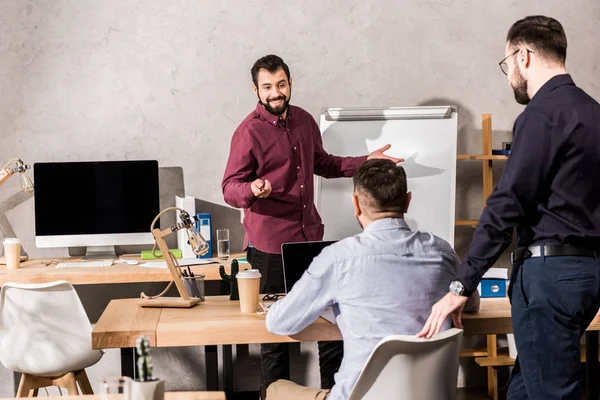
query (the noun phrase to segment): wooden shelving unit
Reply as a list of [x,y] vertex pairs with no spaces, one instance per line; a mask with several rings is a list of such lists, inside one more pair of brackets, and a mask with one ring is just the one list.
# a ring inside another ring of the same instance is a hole
[[[482,162],[482,170],[483,188],[482,193],[484,206],[493,189],[493,161],[507,160],[509,156],[503,155],[492,155],[492,125],[491,114],[482,114],[482,154],[467,154],[457,155],[457,160],[470,160]],[[508,365],[514,365],[514,360],[508,358],[508,355],[500,354],[498,352],[496,335],[487,335],[487,345],[485,349],[463,349],[461,352],[461,357],[475,357],[476,362],[482,366],[487,367],[488,371],[488,394],[491,399],[498,400],[498,390],[497,367]],[[455,220],[456,226],[472,227],[473,228],[477,226],[479,220]]]
[[494,155],[474,154],[466,154],[462,155],[457,155],[457,160],[507,160],[509,156],[503,155]]
[[474,228],[477,226],[478,222],[478,220],[456,220],[455,223],[456,226],[468,226]]

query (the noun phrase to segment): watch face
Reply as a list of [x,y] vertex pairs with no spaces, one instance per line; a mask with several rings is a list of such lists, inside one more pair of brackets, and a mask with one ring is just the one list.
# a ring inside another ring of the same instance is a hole
[[452,294],[459,295],[463,293],[464,288],[461,282],[459,281],[452,281],[450,285],[450,290]]

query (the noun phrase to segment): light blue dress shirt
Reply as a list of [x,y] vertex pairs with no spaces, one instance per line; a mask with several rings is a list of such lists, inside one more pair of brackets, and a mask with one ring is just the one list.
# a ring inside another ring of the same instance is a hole
[[[457,255],[448,243],[432,234],[411,231],[402,218],[386,218],[371,222],[363,232],[328,246],[313,261],[308,269],[286,297],[274,303],[267,314],[266,323],[269,332],[280,335],[293,335],[299,333],[318,318],[327,307],[332,307],[344,342],[344,357],[339,371],[335,376],[335,384],[329,396],[330,400],[347,399],[372,350],[381,339],[394,334],[416,334],[422,329],[431,311],[432,306],[448,292],[451,281],[455,279],[459,262]],[[450,328],[449,318],[442,329]]]

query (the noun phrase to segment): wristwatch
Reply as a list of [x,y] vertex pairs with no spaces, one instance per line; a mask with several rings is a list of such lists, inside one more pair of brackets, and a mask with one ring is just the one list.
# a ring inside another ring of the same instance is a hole
[[449,287],[450,292],[454,295],[459,296],[461,295],[466,297],[470,297],[472,293],[472,292],[467,289],[460,281],[456,280],[452,281]]

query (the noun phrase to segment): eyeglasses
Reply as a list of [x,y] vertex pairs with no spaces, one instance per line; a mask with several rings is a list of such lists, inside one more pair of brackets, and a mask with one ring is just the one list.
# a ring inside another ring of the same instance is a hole
[[265,294],[262,299],[264,301],[276,301],[279,299],[284,297],[286,295],[284,294]]
[[[509,58],[513,56],[518,53],[521,49],[518,49],[503,59],[499,64],[501,71],[506,75],[508,75],[508,67],[506,62],[505,61]],[[534,52],[528,49],[525,50],[530,53],[535,54]]]

